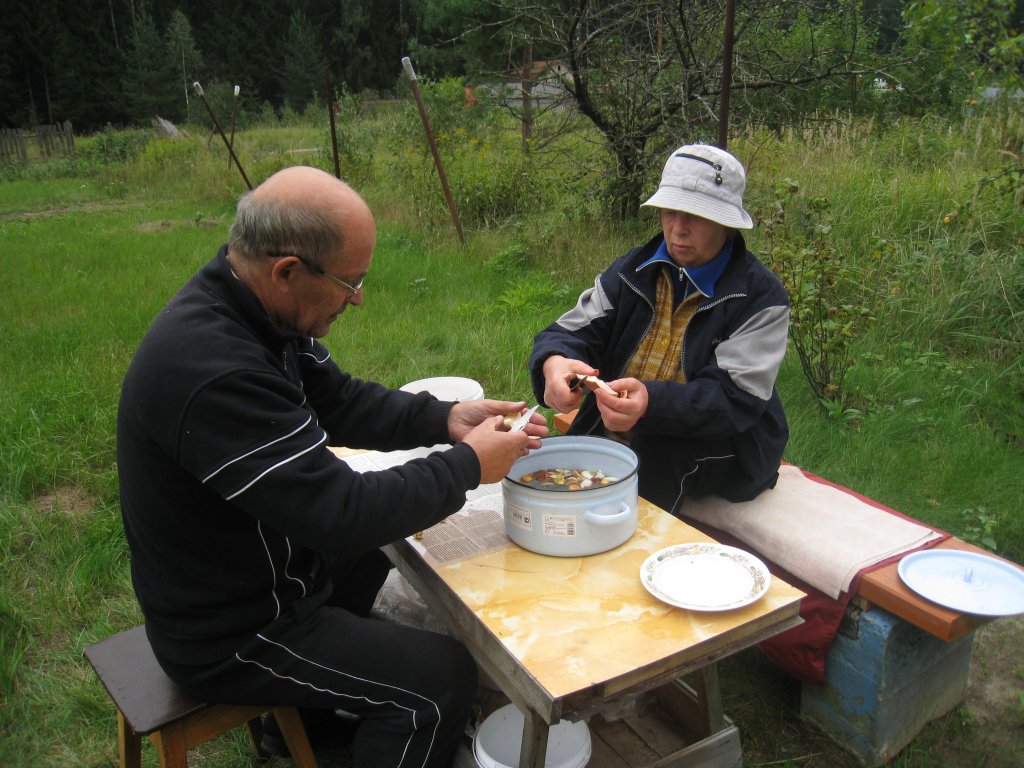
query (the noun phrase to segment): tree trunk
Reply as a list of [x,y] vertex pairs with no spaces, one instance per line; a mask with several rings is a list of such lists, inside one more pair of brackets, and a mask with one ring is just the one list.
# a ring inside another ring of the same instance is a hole
[[608,137],[615,156],[617,173],[610,190],[610,200],[612,215],[621,220],[636,218],[640,209],[640,203],[645,199],[643,187],[646,167],[645,152],[646,138],[623,138],[615,139]]
[[113,0],[108,0],[108,5],[109,9],[114,45],[115,49],[119,54],[121,52],[118,38],[113,4]]
[[45,66],[44,64],[43,71],[44,90],[46,102],[47,116],[47,124],[52,125],[54,121],[53,120],[52,108],[48,77]]
[[533,118],[532,113],[532,85],[533,69],[532,44],[526,44],[523,49],[522,73],[522,143],[524,154],[530,154],[530,143],[532,139]]

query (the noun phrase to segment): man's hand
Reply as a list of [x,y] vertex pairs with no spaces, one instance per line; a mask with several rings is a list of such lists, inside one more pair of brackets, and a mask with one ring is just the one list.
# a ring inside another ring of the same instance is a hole
[[[516,460],[528,454],[530,449],[540,447],[540,440],[525,431],[509,432],[505,426],[503,416],[492,416],[468,432],[462,440],[476,452],[481,468],[481,483],[495,483],[505,477]],[[537,424],[532,420],[527,428],[535,433],[542,432],[547,435],[548,427]],[[544,418],[535,413],[532,418]]]
[[[499,415],[503,417],[522,414],[525,409],[525,402],[500,401],[494,400],[476,400],[458,403],[449,411],[448,424],[450,438],[455,442],[463,440],[472,429],[494,416]],[[548,434],[547,421],[543,415],[535,412],[523,431],[531,437],[538,439]],[[540,447],[538,443],[530,447]]]
[[545,418],[541,413],[533,413],[525,428],[517,432],[509,432],[504,417],[510,414],[521,414],[525,409],[525,402],[480,400],[457,403],[449,413],[449,432],[453,440],[465,442],[476,452],[481,468],[481,483],[492,483],[500,481],[508,472],[515,461],[541,445],[540,438],[550,433]]
[[577,374],[592,376],[597,376],[600,371],[579,360],[569,359],[559,355],[552,355],[543,362],[543,370],[545,381],[544,401],[550,407],[561,412],[571,411],[579,406],[579,402],[586,393],[586,389],[582,386],[570,388],[577,380]]
[[642,382],[634,378],[627,378],[609,382],[609,386],[617,392],[618,396],[609,393],[602,389],[595,390],[596,401],[604,425],[609,431],[626,432],[632,429],[638,420],[646,414],[649,400],[648,390]]

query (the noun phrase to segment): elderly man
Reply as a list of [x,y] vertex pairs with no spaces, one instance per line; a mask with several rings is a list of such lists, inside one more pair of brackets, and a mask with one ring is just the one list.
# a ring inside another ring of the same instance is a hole
[[789,432],[774,382],[786,349],[789,315],[788,298],[782,283],[748,251],[740,230],[754,226],[742,203],[746,175],[740,162],[728,152],[710,145],[689,145],[678,148],[666,161],[658,191],[642,204],[659,210],[661,232],[647,243],[628,252],[598,276],[593,287],[582,293],[576,306],[536,336],[530,363],[533,387],[538,400],[563,412],[577,407],[586,390],[573,386],[580,375],[605,377],[614,393],[598,388],[582,404],[570,430],[574,434],[599,434],[629,443],[640,457],[639,490],[642,496],[677,514],[686,496],[717,494],[736,501],[750,499],[774,484]]
[[[477,683],[476,665],[463,646],[451,638],[367,617],[390,564],[378,547],[430,526],[462,507],[468,490],[499,478],[548,431],[537,414],[524,432],[505,431],[502,416],[526,404],[489,400],[453,404],[359,380],[342,371],[318,341],[347,307],[363,304],[363,281],[370,269],[376,235],[373,215],[357,192],[323,171],[302,167],[283,170],[240,199],[229,242],[165,307],[145,335],[125,377],[118,416],[117,452],[123,520],[132,558],[132,576],[153,650],[169,676],[191,693],[212,701],[300,706],[309,714],[342,710],[362,720],[354,739],[360,766],[442,766],[450,764],[472,706]],[[330,444],[386,450],[453,442],[453,447],[384,471],[357,474],[328,450]]]

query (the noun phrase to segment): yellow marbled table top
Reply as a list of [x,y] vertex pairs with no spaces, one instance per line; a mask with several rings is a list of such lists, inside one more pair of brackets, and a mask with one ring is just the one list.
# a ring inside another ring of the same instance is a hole
[[641,498],[637,531],[627,542],[607,552],[585,557],[563,558],[534,554],[509,541],[508,547],[436,567],[436,573],[554,699],[600,683],[613,687],[618,678],[624,686],[639,668],[722,656],[721,650],[750,646],[742,639],[762,632],[775,623],[792,625],[803,593],[774,577],[766,594],[751,605],[723,612],[699,612],[673,607],[652,596],[640,583],[640,567],[649,555],[673,544],[714,541],[699,531]]
[[[653,597],[640,582],[640,568],[649,555],[672,545],[715,540],[647,501],[639,499],[637,530],[629,540],[610,551],[584,557],[552,557],[527,551],[508,539],[505,547],[444,564],[431,563],[410,540],[399,541],[388,548],[399,567],[434,608],[443,610],[452,631],[466,641],[475,656],[507,656],[496,667],[513,670],[506,680],[553,723],[564,705],[571,707],[641,689],[653,682],[693,671],[799,623],[799,603],[804,593],[774,576],[766,593],[753,604],[727,611],[701,612],[675,607]],[[338,457],[351,457],[365,451],[333,448]]]

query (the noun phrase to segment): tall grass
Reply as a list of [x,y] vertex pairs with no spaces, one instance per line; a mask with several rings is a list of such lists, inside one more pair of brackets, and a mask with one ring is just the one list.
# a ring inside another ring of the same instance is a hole
[[[54,166],[0,167],[0,329],[0,642],[0,766],[113,766],[115,723],[107,700],[80,655],[85,644],[138,622],[117,503],[114,420],[121,378],[142,333],[163,304],[225,239],[235,200],[246,186],[218,143],[196,135],[183,140],[135,142],[108,136],[80,141],[83,157]],[[1019,232],[1024,231],[1019,199],[978,183],[1000,171],[1011,126],[972,119],[961,125],[913,124],[881,129],[839,121],[814,134],[782,135],[750,130],[729,145],[750,167],[749,207],[768,204],[773,186],[787,178],[832,201],[830,239],[857,267],[862,280],[851,300],[867,304],[876,320],[856,338],[845,410],[829,413],[812,397],[795,356],[788,357],[778,381],[793,431],[786,459],[930,523],[1024,561],[1024,395],[1021,362],[1024,279]],[[534,333],[566,310],[604,264],[654,232],[654,219],[618,224],[598,216],[600,179],[582,172],[605,161],[590,143],[566,136],[555,155],[538,152],[525,166],[507,123],[491,117],[482,126],[496,133],[487,153],[451,139],[452,185],[473,206],[464,247],[456,239],[427,153],[414,145],[402,113],[378,110],[345,126],[352,171],[379,218],[379,243],[361,307],[348,309],[325,340],[338,362],[356,375],[394,386],[428,375],[464,375],[479,380],[491,397],[532,400],[525,367]],[[287,164],[314,163],[331,170],[322,126],[290,126],[238,134],[235,149],[254,183]],[[201,751],[198,765],[243,766],[250,760],[244,742],[227,738]],[[487,181],[494,168],[527,169],[524,179]],[[787,744],[766,738],[779,759],[796,758]],[[462,187],[462,169],[473,170],[471,190]],[[905,766],[927,766],[925,759],[906,758]]]

